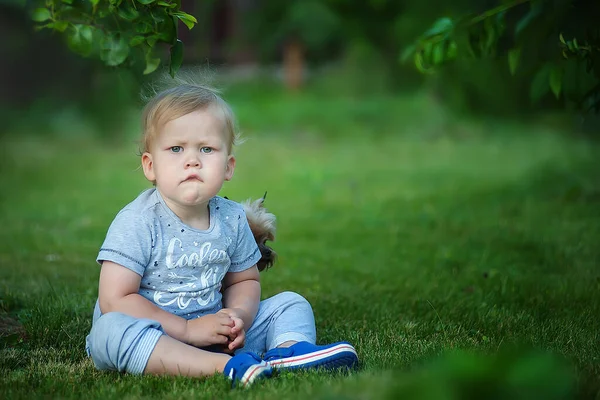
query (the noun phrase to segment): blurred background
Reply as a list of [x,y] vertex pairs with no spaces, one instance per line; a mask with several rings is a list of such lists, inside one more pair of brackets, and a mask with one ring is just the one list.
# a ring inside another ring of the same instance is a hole
[[[459,57],[431,74],[420,72],[411,58],[402,60],[402,52],[414,43],[440,17],[456,18],[481,13],[503,3],[511,3],[510,15],[501,23],[514,26],[532,17],[534,9],[530,0],[508,2],[465,0],[456,1],[378,0],[352,2],[333,0],[288,1],[258,0],[183,1],[180,9],[198,18],[197,23],[190,31],[180,20],[178,36],[184,44],[183,68],[194,66],[209,72],[236,105],[237,99],[259,99],[265,97],[313,94],[321,99],[332,99],[331,109],[281,110],[285,115],[274,116],[293,124],[306,124],[306,118],[322,120],[318,125],[322,135],[335,134],[335,126],[352,117],[368,131],[386,130],[396,116],[439,119],[441,131],[451,129],[447,124],[452,115],[518,119],[536,118],[578,132],[592,132],[598,129],[597,118],[591,113],[580,113],[582,107],[570,99],[565,89],[558,98],[551,93],[547,76],[540,86],[531,84],[545,72],[544,62],[560,54],[557,34],[569,29],[553,10],[525,35],[536,47],[519,60],[518,73],[511,74],[506,54],[515,44],[495,37],[494,49],[482,57]],[[0,101],[4,133],[35,132],[40,134],[81,135],[83,125],[87,133],[113,139],[131,130],[131,110],[138,108],[140,87],[158,73],[146,75],[126,65],[110,67],[93,57],[82,57],[70,50],[64,35],[52,29],[35,29],[31,16],[32,9],[19,0],[2,0],[0,4],[1,51],[3,60],[0,73]],[[563,88],[574,87],[581,93],[598,83],[593,76],[577,67],[563,74]],[[412,109],[405,113],[377,99],[406,97],[415,98],[422,113],[416,116]],[[270,127],[264,119],[241,115],[241,121],[249,128],[265,129]],[[589,6],[571,6],[578,12],[569,17],[582,26],[590,16]],[[168,64],[168,46],[156,46],[164,67]]]
[[[81,348],[97,293],[96,254],[114,214],[149,185],[139,170],[136,141],[144,87],[174,66],[200,75],[220,88],[233,108],[246,143],[238,149],[236,175],[221,193],[237,201],[269,192],[268,207],[278,217],[277,267],[261,279],[264,297],[285,290],[298,290],[312,302],[322,342],[350,339],[360,351],[370,385],[344,386],[349,399],[389,384],[401,388],[387,398],[400,398],[405,383],[395,375],[381,377],[382,369],[412,369],[415,364],[446,349],[476,349],[494,353],[508,343],[521,343],[566,356],[577,368],[581,392],[600,399],[599,241],[600,235],[599,117],[600,99],[600,1],[573,0],[180,0],[163,0],[0,0],[0,267],[0,352],[4,337],[13,337],[19,352],[0,353],[0,376],[7,376],[7,387],[64,397],[87,397],[91,386],[104,398],[116,385],[110,375],[94,375],[90,362],[77,385],[70,377],[85,355]],[[444,388],[432,382],[448,379],[467,393],[473,386],[463,385],[463,375],[475,377],[481,390],[495,391],[494,383],[534,387],[536,393],[504,391],[505,396],[477,395],[470,398],[563,399],[573,384],[569,374],[538,356],[495,363],[454,357],[420,385],[417,391]],[[289,386],[302,399],[325,381],[316,376],[305,391]],[[87,17],[97,8],[107,12],[106,25]],[[124,390],[136,390],[140,381],[121,380]],[[59,360],[38,372],[39,359]],[[152,42],[149,53],[134,51]],[[85,14],[69,14],[81,5]]]

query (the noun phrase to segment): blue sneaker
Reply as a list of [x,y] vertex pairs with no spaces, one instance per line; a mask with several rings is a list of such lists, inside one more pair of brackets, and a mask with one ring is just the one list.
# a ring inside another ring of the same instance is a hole
[[242,386],[247,386],[253,383],[256,379],[263,378],[269,378],[272,374],[272,368],[264,361],[259,358],[256,354],[249,352],[240,353],[232,357],[227,363],[223,372],[232,382],[232,386],[236,386],[239,382]]
[[346,342],[340,342],[328,345],[315,345],[308,342],[299,342],[287,348],[275,348],[270,350],[265,354],[264,359],[271,367],[276,368],[288,369],[323,368],[330,370],[340,368],[353,368],[357,366],[358,362],[358,357],[356,351],[353,346]]

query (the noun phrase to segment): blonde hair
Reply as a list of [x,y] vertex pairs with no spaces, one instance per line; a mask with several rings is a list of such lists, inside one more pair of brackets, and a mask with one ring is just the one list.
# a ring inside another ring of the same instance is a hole
[[[164,126],[168,122],[197,110],[205,110],[212,107],[221,112],[225,126],[227,136],[227,151],[231,154],[235,145],[239,143],[240,139],[237,130],[234,113],[229,105],[221,98],[219,90],[204,84],[194,82],[190,75],[186,76],[181,74],[176,79],[164,77],[150,88],[152,94],[144,96],[147,101],[142,113],[142,136],[140,146],[140,154],[148,152],[153,141]],[[157,88],[165,87],[161,90]]]

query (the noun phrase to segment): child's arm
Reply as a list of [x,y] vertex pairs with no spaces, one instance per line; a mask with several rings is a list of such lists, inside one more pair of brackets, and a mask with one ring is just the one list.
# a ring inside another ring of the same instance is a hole
[[204,316],[190,321],[165,311],[138,294],[141,281],[140,275],[114,262],[104,261],[100,272],[99,293],[99,302],[102,313],[117,311],[138,318],[147,318],[160,322],[166,334],[177,340],[199,347],[227,343],[234,323],[228,315],[220,313]]
[[[230,351],[243,346],[243,341],[245,337],[245,330],[251,326],[257,313],[261,295],[260,278],[256,264],[252,267],[240,272],[230,272],[226,274],[223,283],[223,305],[232,318],[238,317],[244,322],[242,327],[235,326],[232,337],[237,335],[240,338],[229,345]],[[241,328],[241,337],[239,334]]]

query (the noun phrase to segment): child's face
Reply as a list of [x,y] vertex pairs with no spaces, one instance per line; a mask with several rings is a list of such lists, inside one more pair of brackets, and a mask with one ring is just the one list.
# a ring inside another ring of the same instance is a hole
[[145,176],[148,180],[156,182],[156,186],[167,203],[171,206],[187,208],[188,207],[206,206],[209,200],[219,192],[224,182],[231,179],[235,165],[235,158],[229,154],[227,146],[227,135],[224,122],[215,108],[209,107],[203,110],[197,110],[168,122],[157,135],[148,152],[142,154],[142,164]]

